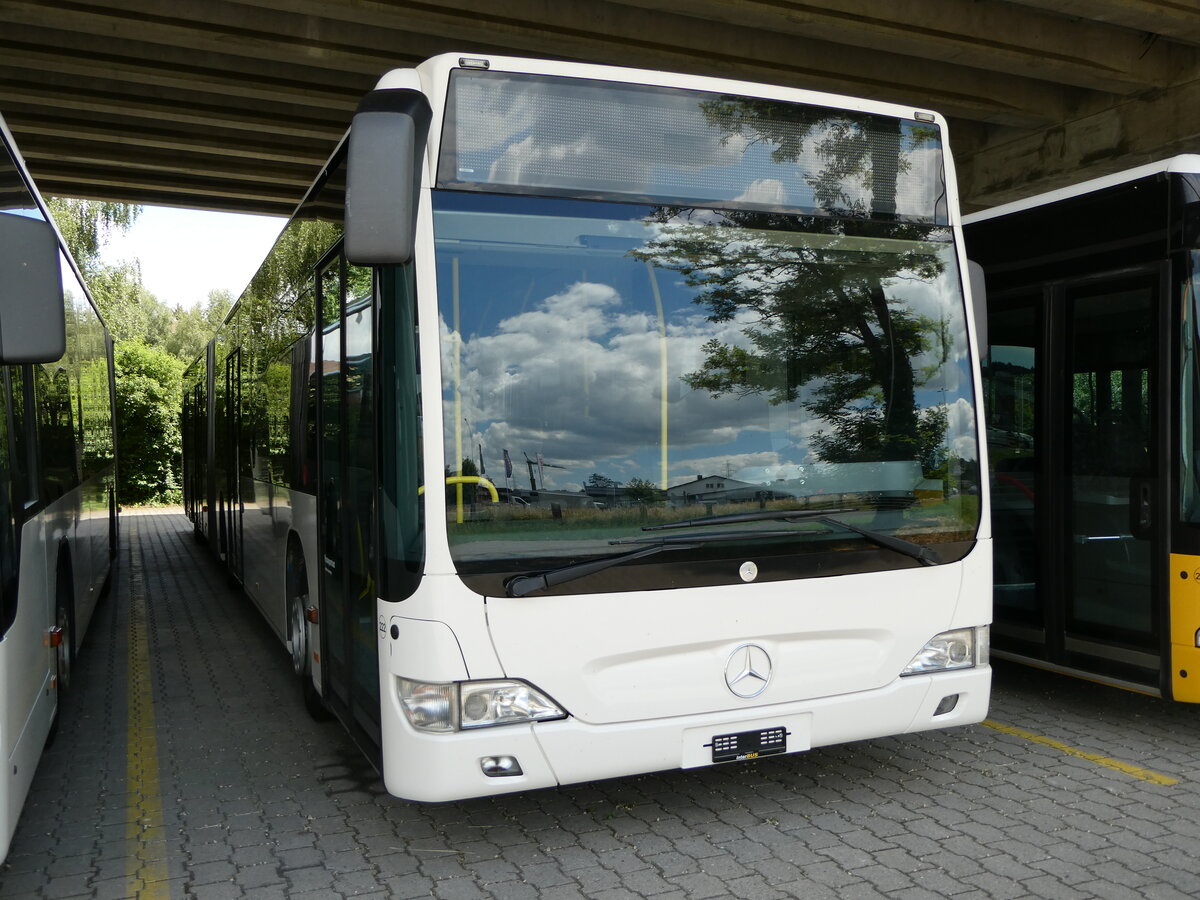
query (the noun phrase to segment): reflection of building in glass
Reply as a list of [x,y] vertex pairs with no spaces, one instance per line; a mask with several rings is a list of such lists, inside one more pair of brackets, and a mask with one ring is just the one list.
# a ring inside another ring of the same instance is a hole
[[561,509],[571,509],[594,508],[595,502],[587,493],[543,490],[534,492],[523,489],[509,489],[497,488],[502,503],[519,508],[533,508],[552,509],[556,506]]
[[772,492],[765,485],[757,485],[718,475],[704,477],[698,477],[688,482],[667,489],[668,499],[674,504],[686,504],[710,502],[746,502],[763,499]]

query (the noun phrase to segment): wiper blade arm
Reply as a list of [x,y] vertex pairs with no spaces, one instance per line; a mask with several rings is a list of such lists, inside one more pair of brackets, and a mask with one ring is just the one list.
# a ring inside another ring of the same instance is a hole
[[780,520],[787,521],[820,518],[839,513],[855,512],[855,509],[807,509],[803,510],[775,510],[702,517],[655,525],[642,526],[642,531],[655,531],[675,529],[687,527],[697,527],[759,521]]
[[794,537],[799,533],[794,530],[750,531],[741,531],[704,534],[692,534],[680,536],[631,538],[612,540],[609,544],[696,545],[707,543],[743,542],[768,538],[785,537]]
[[[803,520],[809,520],[849,530],[884,548],[889,549],[917,560],[924,565],[936,565],[942,562],[940,556],[930,548],[904,539],[855,525],[833,517],[834,514],[858,511],[853,509],[808,509],[804,510],[772,510],[695,518],[657,525],[643,526],[642,531],[656,531],[690,527],[699,527],[759,521],[782,520],[787,522]],[[782,536],[783,532],[762,532],[756,533],[742,532],[743,537],[751,533],[756,537],[769,537]],[[683,539],[701,541],[707,538],[696,535],[690,535]],[[719,540],[728,540],[732,534],[711,536]],[[621,543],[637,543],[634,539]]]
[[[695,541],[659,540],[649,546],[629,552],[586,562],[572,564],[538,574],[522,575],[511,578],[505,584],[506,594],[511,597],[521,597],[537,590],[542,590],[565,583],[638,559],[654,555],[665,551],[691,548],[695,546]],[[622,543],[617,540],[609,543]]]
[[[505,583],[506,594],[511,597],[519,597],[585,577],[622,564],[670,550],[693,549],[702,544],[795,536],[796,531],[742,531],[667,537],[615,539],[608,542],[612,545],[644,545],[630,552],[581,563],[572,564],[538,574],[514,576]],[[654,526],[644,526],[645,531],[669,529],[694,525],[724,524],[779,519],[809,519],[849,530],[882,547],[896,551],[927,565],[940,564],[943,560],[931,549],[907,540],[860,527],[829,516],[828,511],[805,510],[708,517]]]
[[511,597],[520,597],[537,590],[541,590],[581,578],[630,561],[658,554],[665,551],[681,549],[693,549],[702,544],[709,543],[732,542],[775,537],[793,537],[796,532],[790,531],[726,532],[709,534],[617,539],[608,541],[610,545],[646,545],[627,553],[581,563],[572,564],[543,573],[516,576],[505,582],[506,594]]
[[940,556],[930,548],[905,539],[864,528],[827,516],[821,516],[815,520],[824,524],[834,525],[856,533],[879,546],[890,549],[917,560],[926,566],[939,565],[942,561]]

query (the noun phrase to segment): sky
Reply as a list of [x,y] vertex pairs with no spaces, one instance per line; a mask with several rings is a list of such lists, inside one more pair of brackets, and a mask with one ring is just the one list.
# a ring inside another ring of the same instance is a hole
[[135,259],[140,260],[143,284],[158,300],[169,306],[181,305],[187,307],[203,303],[211,290],[226,288],[236,300],[266,255],[287,219],[276,217],[202,211],[145,205],[133,227],[125,234],[113,234],[102,251],[102,259],[109,264]]

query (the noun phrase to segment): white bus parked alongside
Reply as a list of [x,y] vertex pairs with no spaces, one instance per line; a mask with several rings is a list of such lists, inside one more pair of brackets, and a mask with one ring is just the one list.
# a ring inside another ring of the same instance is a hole
[[6,856],[40,756],[57,719],[60,695],[70,684],[72,664],[109,577],[117,551],[117,521],[112,344],[101,317],[26,168],[6,124],[0,119],[0,402],[0,754],[0,860]]
[[968,309],[958,207],[943,118],[931,112],[792,89],[666,73],[514,58],[447,55],[384,76],[185,385],[185,499],[189,515],[286,644],[311,706],[332,709],[382,770],[388,790],[409,800],[438,801],[803,751],[812,747],[981,721],[988,707],[991,561],[977,354]]

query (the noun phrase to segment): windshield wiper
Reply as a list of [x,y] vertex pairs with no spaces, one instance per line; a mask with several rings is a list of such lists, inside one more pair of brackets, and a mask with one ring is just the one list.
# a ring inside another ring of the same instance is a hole
[[506,594],[511,597],[522,597],[534,591],[545,589],[590,575],[621,564],[670,550],[691,549],[696,545],[696,541],[668,540],[657,540],[653,545],[625,553],[586,562],[576,563],[538,574],[516,576],[505,582]]
[[521,597],[537,590],[545,589],[584,577],[624,563],[671,550],[694,549],[700,545],[708,543],[735,542],[780,537],[795,537],[796,531],[748,531],[695,535],[615,539],[609,541],[609,545],[647,545],[629,552],[596,560],[572,564],[541,573],[515,576],[505,583],[506,594],[511,597]]
[[927,566],[939,565],[943,560],[935,551],[928,547],[905,539],[864,528],[830,517],[821,517],[815,520],[825,524],[834,525],[851,531],[860,535],[875,544],[913,558]]
[[746,522],[777,520],[787,521],[825,517],[833,514],[855,512],[857,509],[809,509],[807,510],[774,510],[701,517],[662,524],[643,526],[641,531],[655,531],[676,529],[686,527],[731,524]]
[[[855,512],[851,509],[831,510],[775,510],[696,518],[658,525],[644,526],[642,530],[652,531],[769,520],[779,520],[790,521],[806,519],[851,531],[882,547],[889,549],[917,560],[928,567],[942,563],[940,556],[932,549],[908,540],[855,525],[833,517],[830,513]],[[774,536],[774,533],[765,533],[761,536]]]
[[629,538],[610,540],[609,544],[663,544],[676,545],[680,544],[691,545],[706,543],[733,542],[782,537],[795,537],[797,532],[793,530],[761,530],[759,531],[746,531],[724,532],[713,534],[692,534],[684,536]]
[[[588,576],[622,564],[672,550],[694,549],[702,544],[793,537],[797,532],[790,530],[740,531],[672,536],[615,539],[609,541],[609,545],[646,545],[627,553],[585,562],[571,564],[541,573],[516,576],[505,582],[506,594],[511,597],[521,597],[538,590],[543,590]],[[659,525],[643,526],[642,531],[655,531],[694,526],[717,525],[751,521],[807,519],[849,530],[882,547],[893,550],[928,565],[941,564],[941,558],[931,549],[907,540],[859,527],[831,517],[828,512],[847,512],[855,510],[805,510],[801,511],[772,511],[700,518]]]

